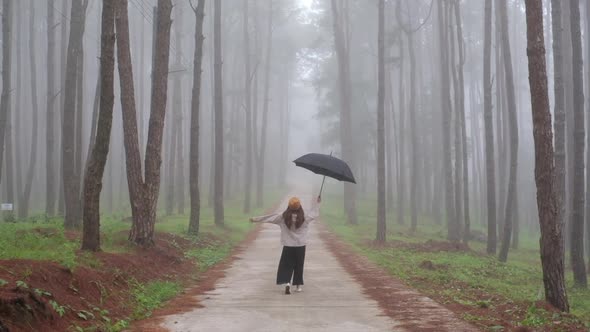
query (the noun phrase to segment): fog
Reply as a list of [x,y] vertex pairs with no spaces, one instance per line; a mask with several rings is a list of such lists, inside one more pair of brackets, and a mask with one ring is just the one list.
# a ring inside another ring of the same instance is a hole
[[[349,164],[357,184],[328,179],[324,193],[343,225],[369,224],[376,229],[376,243],[384,244],[392,236],[434,231],[445,241],[483,244],[486,253],[507,262],[509,251],[543,238],[541,248],[555,248],[561,269],[566,256],[577,285],[587,285],[585,259],[590,258],[590,134],[590,3],[586,1],[336,0],[17,0],[2,0],[2,92],[0,106],[0,192],[3,222],[63,222],[65,229],[82,231],[82,249],[100,250],[100,219],[132,220],[129,240],[141,246],[153,246],[154,224],[161,216],[186,216],[189,235],[198,235],[202,210],[212,211],[214,225],[225,226],[227,207],[246,214],[272,206],[294,192],[318,192],[323,178],[293,164],[293,160],[308,153],[331,154]],[[542,5],[543,35],[532,37],[533,19],[526,14],[532,4]],[[548,99],[549,109],[532,106]],[[544,37],[545,48],[530,48]],[[536,58],[539,72],[528,70]],[[531,94],[537,82],[539,95]]]

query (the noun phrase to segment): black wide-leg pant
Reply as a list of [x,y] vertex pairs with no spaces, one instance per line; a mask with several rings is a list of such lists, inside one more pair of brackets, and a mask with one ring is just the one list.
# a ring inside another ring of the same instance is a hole
[[292,247],[284,246],[282,251],[277,274],[277,285],[280,285],[288,283],[292,282],[293,285],[303,285],[303,274],[306,246]]

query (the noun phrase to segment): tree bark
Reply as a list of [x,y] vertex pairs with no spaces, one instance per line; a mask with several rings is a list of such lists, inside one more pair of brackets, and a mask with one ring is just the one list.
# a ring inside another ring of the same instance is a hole
[[[173,88],[174,94],[174,101],[173,101],[175,112],[174,118],[175,128],[174,132],[176,136],[176,169],[174,170],[176,179],[174,186],[176,191],[176,202],[178,214],[183,215],[184,213],[185,201],[185,189],[184,184],[186,180],[184,173],[184,151],[183,142],[184,138],[183,131],[183,98],[182,89],[183,85],[182,72],[176,74],[173,84],[178,86],[178,88]],[[182,56],[183,51],[182,44],[182,34],[183,24],[182,15],[184,7],[179,4],[176,4],[175,9],[177,12],[175,23],[176,24],[175,35],[176,46],[175,53],[176,57],[175,62],[180,69],[182,65]]]
[[417,229],[418,220],[417,201],[418,179],[419,161],[418,131],[416,123],[416,114],[419,110],[416,106],[416,91],[417,87],[416,76],[416,58],[414,42],[414,31],[406,34],[408,41],[408,45],[410,65],[410,100],[409,111],[412,150],[411,153],[412,162],[411,173],[410,198],[411,224],[411,231],[415,232]]
[[454,133],[453,137],[454,141],[454,187],[455,191],[454,202],[457,228],[461,235],[461,228],[464,222],[463,211],[463,203],[462,198],[464,194],[463,192],[462,139],[461,132],[460,111],[459,107],[460,103],[460,92],[461,88],[459,85],[456,62],[457,56],[453,21],[453,14],[454,0],[447,5],[447,22],[448,30],[447,41],[450,45],[450,64],[453,89],[453,104],[454,124],[453,129]]
[[572,212],[570,244],[570,257],[574,275],[574,282],[577,287],[587,288],[587,280],[584,256],[584,205],[585,195],[584,191],[585,177],[584,161],[585,145],[584,110],[584,101],[583,58],[580,16],[580,7],[579,0],[570,0],[570,17],[572,44],[572,65],[574,96],[573,104],[574,128],[574,148],[573,161],[575,183],[573,183]]
[[[140,110],[138,119],[139,141],[140,151],[144,151],[145,147],[145,112],[145,89],[146,73],[145,66],[146,58],[150,53],[146,52],[145,44],[147,39],[146,32],[145,24],[148,20],[141,20],[140,32],[140,50],[139,55],[140,59],[139,64],[141,69],[138,74],[139,74],[139,106]],[[153,54],[153,48],[152,51]]]
[[[504,66],[505,59],[502,54],[502,24],[500,14],[500,2],[495,0],[494,4],[495,18],[494,16],[495,42],[494,54],[495,56],[495,76],[494,80],[496,83],[495,97],[496,103],[496,149],[497,154],[496,164],[498,173],[498,177],[496,178],[498,211],[497,214],[501,216],[505,213],[506,207],[506,200],[508,180],[507,171],[508,173],[508,144],[509,136],[507,128],[507,111],[506,82]],[[497,223],[497,230],[500,241],[503,236],[504,222],[504,218],[498,218]]]
[[196,20],[195,31],[195,47],[193,63],[193,81],[191,107],[190,158],[190,188],[191,212],[188,233],[192,235],[198,235],[200,224],[200,209],[201,205],[200,201],[199,182],[199,146],[200,142],[199,138],[200,132],[199,126],[200,108],[200,97],[202,82],[202,69],[203,47],[204,38],[203,33],[204,12],[205,0],[199,0],[197,6],[194,10]]
[[47,7],[47,91],[46,107],[47,109],[46,120],[46,173],[45,171],[46,179],[46,204],[45,211],[46,217],[52,217],[55,213],[55,199],[56,191],[55,186],[56,182],[55,161],[55,122],[55,109],[54,105],[57,94],[55,90],[55,28],[55,16],[54,12],[55,0],[48,0]]
[[[91,131],[88,146],[86,159],[84,168],[87,169],[95,142],[97,133],[96,134],[98,123],[99,111],[100,105],[101,85],[100,68],[99,66],[99,71],[98,75],[93,104],[93,108],[91,124]],[[100,66],[100,60],[98,65]]]
[[[63,126],[64,113],[63,112],[65,100],[65,92],[66,88],[65,84],[67,67],[66,65],[68,42],[67,44],[68,36],[68,18],[65,14],[69,6],[70,0],[62,0],[62,6],[61,35],[60,46],[61,44],[60,65],[61,70],[60,85],[60,122]],[[64,195],[65,193],[63,175],[63,148],[60,149],[59,172],[61,177],[58,183],[58,195],[57,200],[58,216],[65,216],[65,208]],[[60,147],[63,140],[62,133],[60,133]]]
[[0,174],[2,174],[2,170],[5,148],[6,137],[11,101],[10,102],[11,84],[11,50],[12,32],[11,28],[12,22],[12,0],[3,0],[2,15],[2,87],[2,93],[0,97]]
[[222,68],[221,31],[221,0],[214,0],[214,91],[215,127],[215,169],[214,202],[214,220],[216,225],[220,226],[224,226],[224,195],[223,191],[224,161],[223,117]]
[[272,57],[272,41],[273,23],[272,19],[273,15],[272,8],[272,1],[269,1],[269,12],[267,29],[266,54],[264,81],[263,110],[261,128],[261,135],[258,154],[257,176],[256,205],[259,209],[263,206],[264,172],[266,149],[268,119],[270,83],[270,72]]
[[[27,56],[23,52],[25,49],[23,41],[27,38],[24,38],[25,26],[26,21],[22,15],[24,8],[23,2],[20,1],[15,4],[13,16],[14,24],[13,28],[15,32],[15,39],[13,55],[15,58],[15,73],[16,79],[14,89],[15,96],[12,100],[14,109],[9,114],[7,138],[7,148],[6,153],[7,167],[6,171],[8,191],[7,200],[14,204],[15,211],[19,212],[21,187],[22,151],[25,149],[22,138],[21,121],[24,111],[25,99],[23,98],[24,82],[23,78],[25,74],[23,63]],[[13,218],[19,215],[13,211],[10,216]]]
[[26,178],[26,182],[23,190],[19,204],[19,218],[24,219],[28,217],[29,205],[30,197],[32,189],[32,185],[35,173],[36,159],[38,153],[37,149],[38,137],[38,110],[37,81],[35,53],[35,31],[34,27],[35,21],[35,9],[34,0],[30,0],[29,13],[29,45],[30,73],[31,95],[32,109],[31,107],[32,115],[31,142],[30,153]]
[[535,180],[537,188],[537,202],[541,232],[540,249],[546,300],[561,311],[569,311],[569,306],[566,291],[564,271],[564,249],[562,233],[562,225],[558,219],[560,205],[555,186],[555,174],[551,122],[549,106],[543,29],[542,4],[541,0],[526,0],[527,46],[529,76],[533,121],[533,132],[535,148]]
[[495,172],[494,147],[494,131],[493,126],[492,91],[491,66],[492,9],[492,0],[485,0],[485,7],[484,32],[484,69],[483,78],[484,100],[485,149],[486,161],[487,195],[487,222],[488,226],[487,243],[487,254],[495,254],[497,246],[496,229],[496,195]]
[[101,34],[100,81],[100,108],[94,143],[90,152],[90,157],[84,179],[84,194],[83,229],[81,250],[100,251],[100,197],[102,189],[102,181],[109,151],[111,133],[113,117],[114,97],[115,38],[115,3],[122,0],[104,0],[103,4]]
[[[385,125],[386,141],[390,142],[387,147],[386,153],[387,175],[386,173],[387,183],[387,192],[386,196],[387,202],[387,211],[390,212],[393,210],[394,190],[394,165],[393,165],[396,141],[394,141],[392,133],[393,129],[392,122],[393,113],[394,113],[393,93],[390,70],[388,65],[385,80],[385,87],[386,91],[392,91],[388,94],[385,120]],[[391,56],[388,51],[387,56]]]
[[379,0],[378,5],[378,65],[377,122],[377,193],[378,197],[377,220],[377,224],[376,243],[386,243],[386,221],[385,164],[385,113],[384,109],[385,97],[385,76],[384,55],[385,51],[384,34],[384,19],[385,7],[384,0]]
[[399,69],[399,111],[398,136],[399,141],[398,150],[398,161],[397,206],[397,218],[400,225],[405,225],[405,217],[406,211],[405,207],[406,179],[405,132],[406,118],[405,120],[406,106],[406,100],[405,102],[406,93],[404,65],[405,54],[404,42],[400,34],[399,43],[399,54],[400,58]]
[[[352,136],[351,111],[351,97],[352,89],[351,85],[349,52],[346,43],[342,17],[339,13],[338,5],[336,0],[331,0],[331,4],[336,55],[337,54],[340,109],[340,140],[343,160],[347,161],[354,171],[355,162]],[[344,205],[349,224],[357,224],[356,199],[356,190],[353,184],[344,184]]]
[[[79,178],[83,182],[84,174],[83,151],[82,144],[83,137],[82,133],[83,129],[84,109],[84,57],[83,44],[81,44],[80,51],[78,55],[77,63],[76,86],[76,94],[75,137],[75,161],[76,173],[79,174]],[[82,18],[85,22],[85,17]],[[83,22],[82,26],[84,26]]]
[[[173,124],[168,124],[165,128],[167,132],[169,146],[168,155],[168,163],[164,170],[168,172],[165,183],[167,187],[166,215],[171,216],[173,213],[174,208],[175,192],[175,187],[174,189],[176,173],[175,175],[176,152],[177,150],[176,146],[177,142],[177,138],[174,126],[175,126],[175,120],[174,118],[175,114],[171,114],[173,115]],[[174,89],[173,96],[176,95],[176,89]]]
[[512,233],[512,226],[516,208],[515,202],[517,193],[518,157],[519,136],[518,131],[518,121],[512,63],[508,26],[507,4],[500,0],[499,5],[500,10],[498,14],[501,20],[502,48],[503,59],[506,82],[506,90],[508,106],[507,109],[509,123],[510,149],[510,167],[508,187],[505,209],[505,217],[501,249],[499,255],[499,261],[506,262],[510,246]]
[[[586,173],[586,190],[585,211],[586,235],[585,242],[586,240],[586,254],[588,259],[587,268],[590,273],[590,199],[587,198],[590,193],[590,173]],[[586,9],[586,19],[585,23],[586,33],[586,40],[587,59],[590,59],[590,3],[587,2],[585,7]],[[589,167],[590,163],[590,135],[587,135],[586,139],[586,167]],[[586,119],[586,131],[590,130],[590,101],[587,101],[585,105],[587,114]],[[589,79],[590,79],[590,70],[587,70],[587,74]],[[588,90],[590,90],[590,85],[587,85]],[[589,80],[586,82],[590,82]]]
[[86,0],[84,2],[80,1],[73,1],[71,10],[70,29],[66,63],[66,75],[64,97],[62,129],[62,176],[64,188],[65,208],[65,220],[64,224],[67,229],[72,229],[80,226],[80,174],[77,168],[75,149],[76,149],[75,138],[76,98],[76,89],[78,62],[82,47],[84,18],[88,1]]
[[460,117],[461,135],[463,178],[463,215],[464,221],[463,242],[468,244],[471,234],[470,201],[469,184],[469,171],[467,147],[466,121],[465,98],[465,93],[464,89],[465,83],[464,77],[465,55],[464,43],[462,27],[462,22],[460,5],[460,1],[454,1],[454,9],[457,28],[458,57],[459,61],[457,70],[458,72],[459,103],[458,110],[458,116]]
[[253,151],[252,144],[252,111],[251,107],[252,103],[251,96],[252,86],[252,75],[250,65],[250,49],[249,26],[249,11],[248,0],[243,0],[244,3],[243,20],[244,56],[245,70],[244,78],[245,82],[244,91],[246,135],[245,140],[245,173],[244,178],[245,184],[244,205],[243,210],[245,214],[249,213],[251,209],[252,176],[252,155]]
[[115,22],[117,37],[117,52],[121,89],[121,100],[123,111],[124,142],[128,184],[131,203],[133,222],[129,237],[130,241],[141,246],[148,247],[154,244],[154,229],[159,188],[160,184],[160,172],[163,131],[166,107],[170,42],[171,13],[172,5],[170,0],[158,0],[157,14],[155,19],[157,23],[156,44],[154,58],[151,104],[151,110],[145,159],[145,183],[143,179],[139,146],[132,69],[129,40],[129,28],[127,2],[118,3],[116,8],[117,16]]
[[564,233],[566,247],[570,244],[571,227],[573,216],[573,210],[574,184],[575,180],[574,173],[574,121],[573,114],[574,110],[573,91],[573,74],[572,70],[573,66],[572,60],[573,56],[571,26],[570,1],[562,1],[562,54],[564,78],[563,82],[564,86],[565,130],[565,144],[566,172],[565,170],[566,182],[565,187],[566,193],[564,221],[565,224]]
[[555,152],[555,170],[556,174],[555,187],[557,198],[560,201],[557,219],[565,228],[566,186],[566,163],[565,140],[565,88],[563,79],[564,75],[563,67],[562,18],[562,0],[551,0],[552,19],[553,43],[552,42],[554,75],[554,110]]
[[454,206],[453,177],[453,170],[451,158],[451,123],[452,115],[449,88],[449,66],[447,46],[447,36],[444,18],[444,2],[438,2],[439,33],[439,39],[441,43],[440,50],[441,86],[442,129],[444,177],[445,177],[445,192],[446,218],[448,226],[448,233],[447,238],[451,241],[458,242],[460,238],[459,230],[456,219],[456,212]]

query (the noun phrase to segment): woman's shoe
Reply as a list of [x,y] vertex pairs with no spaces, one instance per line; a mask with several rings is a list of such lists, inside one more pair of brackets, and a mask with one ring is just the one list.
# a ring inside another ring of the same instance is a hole
[[303,289],[302,285],[297,285],[296,288],[296,290],[294,291],[298,292],[302,292],[303,290]]
[[285,293],[286,295],[290,295],[291,293],[291,288],[290,283],[287,283],[285,289]]

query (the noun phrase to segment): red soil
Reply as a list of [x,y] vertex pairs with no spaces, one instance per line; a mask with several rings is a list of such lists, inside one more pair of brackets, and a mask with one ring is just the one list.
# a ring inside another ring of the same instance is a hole
[[[443,287],[424,279],[411,280],[413,286],[455,314],[453,317],[421,302],[422,295],[405,285],[386,271],[359,254],[335,235],[324,229],[321,233],[321,237],[328,245],[330,250],[344,267],[363,287],[366,294],[377,301],[384,312],[393,319],[401,322],[403,327],[411,331],[467,331],[460,321],[462,317],[472,317],[477,318],[473,324],[473,330],[479,329],[486,330],[502,327],[504,331],[587,331],[583,324],[568,314],[561,313],[544,301],[538,301],[535,306],[544,310],[555,317],[548,326],[531,329],[517,324],[525,319],[531,303],[517,303],[497,295],[488,293],[480,289],[476,289],[458,281],[451,281]],[[467,246],[438,241],[429,241],[424,243],[410,244],[399,242],[392,242],[380,247],[401,247],[419,252],[448,251],[471,251]],[[478,305],[464,305],[443,292],[446,289],[456,289],[462,292],[463,301],[469,301]],[[449,266],[434,264],[430,261],[424,261],[415,268],[430,269],[448,269]],[[371,243],[365,243],[366,247],[377,247]]]
[[[184,251],[195,245],[186,239],[168,234],[157,234],[155,247],[145,250],[131,249],[130,253],[113,254],[109,253],[97,253],[96,257],[101,264],[95,268],[79,266],[73,271],[53,262],[28,260],[0,260],[0,278],[9,283],[0,288],[0,331],[5,331],[4,327],[11,331],[64,331],[73,325],[84,327],[96,324],[101,321],[100,312],[94,309],[108,310],[108,317],[113,321],[127,318],[132,312],[130,279],[145,282],[152,280],[176,280],[196,272],[196,266],[193,261],[184,258]],[[65,314],[61,318],[49,301],[54,301],[65,309]],[[92,313],[96,319],[85,320],[78,315],[81,311],[83,315],[89,316],[86,312]],[[26,283],[18,286],[17,281]]]

